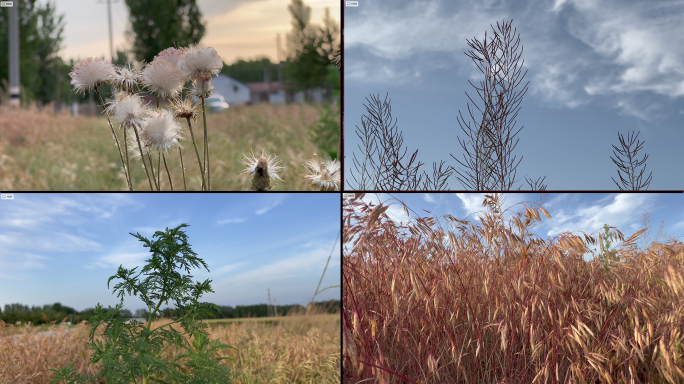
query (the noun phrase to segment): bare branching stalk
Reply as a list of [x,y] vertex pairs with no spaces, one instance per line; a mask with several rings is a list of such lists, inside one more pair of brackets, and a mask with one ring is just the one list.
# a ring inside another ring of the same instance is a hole
[[[644,142],[639,143],[637,139],[639,134],[637,133],[635,137],[633,134],[628,133],[628,139],[629,143],[626,143],[623,136],[619,133],[618,134],[622,149],[619,149],[613,145],[614,151],[612,152],[616,155],[617,160],[611,157],[611,159],[618,167],[618,174],[623,185],[621,186],[612,178],[611,178],[620,190],[639,190],[643,188],[647,189],[651,181],[652,172],[648,177],[646,181],[642,184],[642,176],[646,168],[645,165],[637,177],[635,177],[636,172],[635,168],[639,167],[644,164],[649,155],[647,155],[640,161],[636,160],[637,153],[642,147]],[[636,140],[636,147],[632,152],[631,148]],[[626,174],[627,179],[624,178],[620,171]],[[626,159],[621,158],[620,155],[625,156]]]
[[418,149],[407,159],[407,151],[405,147],[402,154],[403,134],[396,126],[397,120],[392,118],[390,101],[386,97],[384,101],[379,100],[379,95],[370,95],[370,101],[367,97],[368,105],[364,104],[368,114],[361,117],[362,129],[357,126],[356,134],[361,139],[363,147],[359,146],[363,160],[359,160],[354,152],[353,159],[357,174],[350,172],[358,190],[370,189],[375,190],[413,190],[421,188],[421,180],[424,190],[429,185],[439,185],[445,188],[446,179],[452,174],[447,170],[443,170],[443,162],[439,168],[435,167],[434,179],[430,179],[428,173],[419,174],[419,168],[424,164],[416,161]]
[[[458,140],[465,152],[463,162],[451,155],[464,169],[458,172],[458,179],[465,188],[479,190],[510,190],[515,182],[516,169],[523,157],[516,162],[516,156],[512,156],[512,152],[517,145],[519,139],[514,139],[523,127],[513,132],[522,99],[527,90],[527,82],[519,92],[515,90],[522,82],[527,72],[522,73],[523,62],[519,63],[523,49],[518,50],[520,39],[516,34],[516,29],[511,28],[512,21],[501,24],[497,23],[496,30],[492,25],[493,35],[489,41],[486,33],[482,43],[476,39],[468,40],[468,45],[473,49],[466,53],[485,76],[479,87],[468,81],[476,90],[483,104],[480,108],[466,92],[478,113],[468,105],[468,111],[472,122],[467,123],[459,110],[458,123],[470,140]],[[540,180],[536,182],[527,181],[532,189],[545,189]]]

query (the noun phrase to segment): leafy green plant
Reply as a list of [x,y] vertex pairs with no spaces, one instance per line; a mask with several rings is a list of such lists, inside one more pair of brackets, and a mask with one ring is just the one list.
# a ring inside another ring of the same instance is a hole
[[[120,266],[116,274],[108,279],[108,285],[114,278],[123,280],[113,288],[122,301],[115,307],[105,311],[99,302],[95,309],[89,347],[94,351],[90,363],[103,362],[100,374],[90,377],[86,374],[77,375],[73,368],[74,363],[62,369],[50,369],[57,373],[50,383],[59,383],[62,379],[69,383],[90,383],[104,377],[107,383],[231,383],[229,368],[218,363],[227,357],[217,358],[213,357],[220,349],[232,348],[215,340],[210,342],[206,324],[197,320],[212,310],[219,312],[215,304],[198,302],[199,297],[205,292],[214,292],[210,286],[211,279],[193,284],[190,275],[181,275],[176,269],[185,269],[189,274],[191,266],[197,268],[202,266],[209,271],[207,264],[194,253],[187,241],[187,235],[180,229],[189,225],[182,224],[175,228],[164,232],[158,231],[152,236],[158,240],[151,241],[137,233],[131,235],[139,239],[153,254],[141,271],[134,276],[137,267],[129,270]],[[118,314],[123,306],[123,298],[126,293],[139,296],[148,307],[149,317],[146,325],[134,321],[128,325]],[[173,301],[182,315],[168,323],[151,329],[152,320],[160,313],[160,305]],[[170,346],[186,350],[172,361],[165,361],[160,355]],[[104,341],[95,339],[95,331],[104,324]],[[181,333],[170,326],[178,322],[185,332]],[[185,358],[185,368],[178,362]],[[186,335],[192,336],[191,343],[186,339]],[[139,280],[140,275],[145,275],[144,281]]]
[[599,253],[598,258],[604,265],[604,268],[607,272],[612,262],[619,262],[620,260],[616,250],[610,250],[610,246],[611,244],[609,234],[609,230],[611,227],[606,224],[604,224],[605,235],[601,237],[606,242],[601,244],[602,249],[600,255]]

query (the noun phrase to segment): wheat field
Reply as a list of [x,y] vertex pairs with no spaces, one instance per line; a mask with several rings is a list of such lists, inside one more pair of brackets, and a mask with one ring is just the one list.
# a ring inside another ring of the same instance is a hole
[[[597,244],[597,238],[565,232],[547,241],[531,237],[528,228],[550,214],[541,206],[525,205],[525,213],[515,213],[508,227],[501,224],[502,213],[496,209],[495,197],[487,196],[483,205],[488,205],[488,212],[477,221],[460,220],[448,214],[442,217],[422,217],[412,212],[413,223],[400,226],[384,213],[388,205],[373,206],[358,200],[345,206],[343,270],[343,382],[348,383],[424,383],[684,383],[684,245],[678,241],[654,242],[642,250],[632,247],[644,229],[626,239],[618,230],[610,235],[624,241],[619,252],[620,262],[605,264],[597,260],[585,261],[583,257],[589,246]],[[411,208],[400,202],[407,213]]]
[[[217,353],[217,357],[231,357],[221,363],[230,366],[234,384],[266,383],[340,383],[340,314],[311,313],[307,316],[294,314],[279,318],[276,325],[257,321],[232,322],[227,325],[210,322],[209,334],[211,340],[217,339],[236,349],[225,349]],[[57,332],[47,337],[36,331],[35,327],[26,327],[15,336],[6,336],[9,326],[0,321],[0,384],[48,384],[54,373],[49,368],[61,368],[75,361],[78,372],[87,372],[92,375],[98,372],[99,364],[89,364],[91,352],[86,346],[91,327],[86,324],[80,324],[71,332]],[[167,360],[176,358],[181,352],[170,348],[161,355]],[[153,321],[152,328],[167,323],[168,318]],[[96,339],[101,338],[103,327],[98,327]],[[182,332],[177,322],[173,327]],[[56,331],[59,327],[53,325],[51,330]]]

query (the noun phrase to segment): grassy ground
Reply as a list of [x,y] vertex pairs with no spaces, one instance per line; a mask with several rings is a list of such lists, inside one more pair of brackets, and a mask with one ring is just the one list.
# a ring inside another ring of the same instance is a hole
[[[42,113],[33,108],[17,111],[0,108],[0,190],[127,190],[125,178],[120,170],[121,160],[106,119],[102,116],[94,117],[53,114],[48,107]],[[315,153],[323,153],[312,141],[308,130],[319,119],[324,107],[320,105],[291,105],[279,106],[263,104],[233,109],[207,116],[212,190],[251,190],[248,177],[238,174],[245,168],[239,160],[252,149],[256,155],[265,147],[269,153],[276,154],[285,168],[280,175],[283,180],[271,190],[310,190],[309,186],[300,175],[308,173],[302,164]],[[184,125],[183,157],[188,190],[201,190],[200,171],[188,128]],[[183,177],[178,150],[176,149],[166,155],[174,190],[183,190]],[[139,160],[130,163],[134,191],[150,190],[148,180]],[[201,117],[191,125],[202,157],[203,123]],[[165,170],[160,181],[162,190],[171,190]],[[123,150],[123,133],[115,128]],[[156,156],[153,162],[157,168]]]
[[[228,319],[208,321],[211,325],[209,332],[211,340],[217,339],[235,348],[222,350],[218,355],[231,358],[222,362],[230,367],[234,384],[266,383],[340,383],[341,356],[340,339],[340,315],[315,314],[307,316],[291,316],[272,318],[270,323],[253,319]],[[3,339],[7,330],[14,327],[0,327],[0,384],[9,383],[26,384],[30,383],[41,384],[49,383],[54,374],[48,368],[63,367],[75,361],[75,368],[80,372],[97,373],[100,364],[89,364],[91,353],[86,344],[90,330],[89,325],[81,324],[76,331],[63,334],[59,333],[49,337],[38,337],[36,327],[23,329],[19,337]],[[182,351],[167,349],[162,356],[168,360],[177,358]],[[168,318],[153,322],[152,328],[169,322]],[[177,323],[173,327],[181,330]],[[97,335],[102,334],[100,326]]]

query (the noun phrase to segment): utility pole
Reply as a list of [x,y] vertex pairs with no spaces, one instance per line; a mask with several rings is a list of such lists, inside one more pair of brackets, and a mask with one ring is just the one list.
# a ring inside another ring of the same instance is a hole
[[[108,13],[109,29],[110,50],[110,60],[113,61],[113,54],[112,31],[111,10],[111,2],[114,0],[105,0],[107,4]],[[101,5],[104,2],[100,1]]]
[[57,58],[57,62],[56,85],[57,83],[56,89],[55,110],[57,112],[59,112],[61,108],[61,102],[60,98],[61,94],[61,82],[62,78],[61,71],[61,58]]
[[10,102],[10,107],[20,107],[20,94],[19,49],[19,14],[18,9],[19,5],[19,1],[15,1],[17,3],[10,7],[9,14],[9,80]]
[[277,33],[277,52],[278,70],[279,90],[283,91],[282,90],[283,88],[282,81],[282,73],[281,52],[281,44],[280,33]]
[[268,314],[267,315],[268,317],[272,317],[272,309],[271,302],[270,291],[270,287],[268,290],[268,306],[267,310]]

